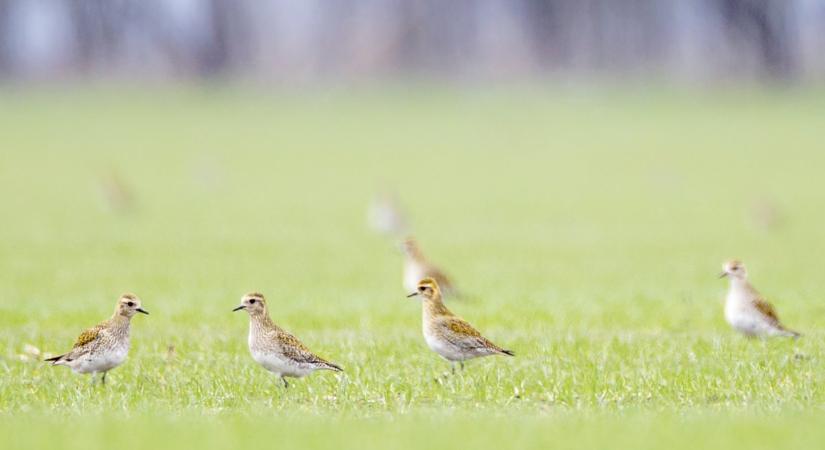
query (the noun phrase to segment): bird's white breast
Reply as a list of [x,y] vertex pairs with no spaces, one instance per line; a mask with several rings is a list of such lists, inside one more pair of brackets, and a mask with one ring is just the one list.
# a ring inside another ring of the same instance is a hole
[[314,369],[300,365],[291,360],[272,352],[253,351],[252,356],[255,361],[268,370],[281,376],[302,377],[310,374]]
[[753,293],[745,287],[744,283],[734,282],[731,285],[726,298],[725,307],[725,318],[729,325],[739,332],[751,336],[757,336],[775,333],[776,326],[754,305],[755,298]]
[[73,361],[71,367],[74,372],[79,373],[94,373],[105,372],[114,368],[124,363],[127,358],[129,349],[129,342],[124,343],[105,349],[97,349],[84,355]]
[[251,355],[255,361],[266,369],[280,376],[286,376],[299,378],[311,373],[314,369],[298,363],[278,353],[275,349],[257,346],[256,341],[258,337],[251,328],[248,341]]
[[462,361],[467,359],[467,355],[463,354],[457,347],[433,331],[425,324],[423,327],[423,333],[425,341],[430,349],[435,352],[443,358],[452,361]]
[[735,321],[742,315],[747,313],[748,301],[749,296],[746,290],[736,284],[732,283],[726,296],[725,309],[725,318],[727,322],[733,326]]

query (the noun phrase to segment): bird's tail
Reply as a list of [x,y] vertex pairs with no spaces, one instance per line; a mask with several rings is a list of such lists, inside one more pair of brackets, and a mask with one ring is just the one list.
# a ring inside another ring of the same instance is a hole
[[782,327],[781,330],[783,332],[783,336],[790,337],[796,339],[802,336],[802,334],[796,331],[786,328]]
[[321,368],[323,369],[330,370],[338,372],[342,372],[344,371],[341,367],[336,364],[327,361],[326,360]]
[[50,358],[44,359],[44,362],[51,362],[53,366],[54,365],[56,365],[67,355],[65,354],[57,356]]
[[511,356],[515,356],[515,354],[513,351],[504,349],[501,349],[500,352],[505,355]]

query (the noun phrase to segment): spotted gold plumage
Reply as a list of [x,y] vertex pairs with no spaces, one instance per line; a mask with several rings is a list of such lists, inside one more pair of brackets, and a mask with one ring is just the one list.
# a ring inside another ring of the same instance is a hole
[[779,318],[773,305],[768,302],[762,298],[758,298],[754,300],[753,304],[756,308],[758,310],[774,323],[777,324],[779,323]]
[[84,330],[78,337],[74,343],[73,348],[81,347],[97,339],[100,335],[100,333],[103,327],[103,324],[100,324],[94,327]]
[[296,337],[283,329],[277,328],[272,336],[273,340],[279,342],[281,349],[285,356],[299,364],[306,364],[324,366],[341,371],[340,367],[311,352],[308,347]]
[[[457,317],[453,317],[448,320],[448,327],[454,336],[459,338],[453,341],[457,344],[469,349],[475,348],[482,349],[489,349],[499,353],[511,354],[512,352],[504,350],[483,336],[467,322]],[[448,333],[447,338],[452,338]]]
[[447,326],[452,332],[468,336],[476,337],[480,336],[480,333],[468,323],[465,321],[456,317],[455,317],[448,320]]
[[438,283],[435,279],[425,278],[419,282],[416,291],[408,296],[423,298],[422,328],[425,340],[430,348],[442,357],[454,363],[459,362],[463,365],[463,361],[474,358],[498,354],[502,355],[515,356],[512,351],[503,349],[484,337],[480,332],[467,322],[454,314],[444,305]]
[[749,337],[763,337],[780,336],[797,338],[801,334],[787,328],[781,323],[776,309],[748,282],[748,273],[741,261],[733,260],[725,263],[720,277],[727,277],[729,281],[729,287],[725,302],[724,312],[726,321],[736,330]]
[[131,319],[136,313],[150,314],[141,307],[141,300],[133,294],[123,294],[118,300],[113,314],[108,320],[104,321],[93,327],[83,330],[76,339],[71,350],[66,353],[44,360],[56,365],[69,366],[75,373],[88,373],[95,374],[102,373],[101,381],[105,383],[106,373],[126,361],[130,345],[130,327]]
[[260,293],[252,293],[244,296],[235,311],[244,310],[249,314],[250,320],[248,343],[249,349],[253,359],[265,368],[279,376],[286,387],[289,385],[284,377],[303,377],[317,370],[323,370],[342,371],[341,367],[324,359],[310,351],[299,339],[274,323],[270,317],[265,298]]

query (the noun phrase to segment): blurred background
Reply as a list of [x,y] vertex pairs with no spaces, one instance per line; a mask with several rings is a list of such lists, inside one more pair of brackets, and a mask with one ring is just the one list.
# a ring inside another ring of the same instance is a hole
[[[811,439],[808,410],[821,411],[825,396],[821,330],[825,325],[824,233],[825,0],[0,0],[0,419],[25,410],[51,415],[123,412],[263,415],[279,422],[295,411],[388,418],[416,410],[489,415],[497,421],[519,412],[622,412],[636,407],[658,412],[797,409],[805,414],[785,435],[771,431],[788,421],[743,426],[729,436]],[[414,235],[426,260],[445,272],[462,296],[449,303],[495,342],[514,348],[519,358],[481,361],[444,390],[432,377],[446,368],[421,339],[420,306],[404,298],[402,240]],[[248,290],[266,293],[274,319],[319,353],[347,367],[347,384],[323,375],[300,380],[287,397],[273,396],[271,375],[252,362],[246,349],[247,318],[229,312]],[[88,381],[42,363],[43,356],[66,350],[81,328],[103,320],[123,291],[136,292],[152,315],[138,318],[129,362],[112,374],[112,391],[75,389]],[[739,257],[788,326],[806,334],[800,341],[767,344],[739,339],[722,319],[726,283],[716,277],[724,260]],[[63,435],[33,422],[25,428],[0,420],[12,435],[81,447],[96,435],[62,422]],[[471,436],[494,443],[509,437],[507,425],[480,426],[473,421]],[[165,438],[152,427],[136,427],[130,446]],[[99,446],[124,429],[119,421],[107,427]],[[590,434],[575,428],[571,441]]]
[[613,80],[649,78],[688,83],[728,80],[766,79],[784,82],[821,82],[825,71],[825,1],[819,0],[509,0],[457,0],[446,2],[427,0],[334,0],[330,1],[248,0],[0,0],[0,77],[9,80],[74,80],[86,78],[165,79],[237,78],[292,83],[323,82],[356,82],[423,77],[467,81],[507,80],[551,77],[559,81],[579,82],[594,78]]
[[[320,271],[326,279],[363,280],[363,286],[395,286],[400,266],[397,244],[408,234],[421,238],[424,252],[465,277],[498,272],[504,264],[529,296],[548,273],[558,274],[559,294],[588,297],[581,287],[582,271],[604,278],[588,289],[614,292],[620,277],[634,293],[646,266],[666,249],[698,264],[652,269],[699,276],[728,257],[788,257],[787,247],[825,245],[799,231],[817,221],[805,207],[819,192],[813,173],[822,157],[819,127],[825,64],[825,0],[456,0],[452,1],[408,0],[255,1],[247,0],[0,0],[0,149],[5,157],[0,179],[7,216],[18,218],[0,231],[10,247],[8,289],[18,289],[21,268],[28,268],[31,282],[48,276],[47,263],[65,269],[60,246],[70,246],[85,262],[93,248],[101,253],[84,276],[111,275],[108,291],[135,284],[131,270],[144,270],[146,286],[158,286],[153,258],[147,251],[145,265],[112,266],[120,242],[134,250],[181,246],[175,257],[212,252],[226,261],[210,267],[166,259],[177,271],[212,280],[210,270],[224,271],[230,294],[272,280],[270,267],[309,281]],[[362,234],[370,227],[388,236],[391,250]],[[325,256],[347,251],[353,260],[343,269]],[[387,262],[382,275],[367,269],[377,254]],[[259,259],[261,272],[231,261]],[[258,216],[255,222],[226,223],[229,217]],[[631,269],[626,251],[638,260],[632,276],[615,268]],[[735,223],[738,232],[729,234],[717,222]],[[89,287],[75,277],[78,296]],[[471,283],[492,283],[493,277],[482,277]],[[214,246],[221,239],[236,251]],[[187,296],[185,281],[174,286]],[[486,255],[474,255],[483,241]],[[41,245],[43,258],[30,256]],[[129,225],[144,234],[125,233]]]

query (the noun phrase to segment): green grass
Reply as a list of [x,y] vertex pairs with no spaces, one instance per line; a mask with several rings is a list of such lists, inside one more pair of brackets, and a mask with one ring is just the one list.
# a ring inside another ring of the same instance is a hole
[[[0,429],[14,447],[117,448],[254,446],[269,438],[284,447],[419,448],[494,447],[580,447],[762,448],[814,446],[825,438],[818,424],[825,418],[824,311],[820,255],[825,254],[823,192],[825,92],[657,94],[580,93],[524,89],[492,92],[404,90],[261,95],[244,90],[96,90],[0,93]],[[440,378],[449,366],[428,351],[420,334],[420,305],[403,297],[399,255],[392,242],[367,230],[366,204],[384,185],[394,187],[407,208],[423,250],[448,271],[467,297],[449,305],[517,357],[476,360],[455,377]],[[345,374],[320,373],[297,381],[286,391],[249,357],[246,347],[247,317],[229,312],[243,293],[255,289],[267,294],[274,320],[301,337],[310,348],[345,367]],[[27,356],[27,344],[51,354],[67,350],[80,330],[109,316],[118,293],[137,292],[152,315],[135,318],[129,362],[110,373],[105,387]],[[800,340],[745,340],[728,329],[721,316],[725,283],[715,278],[723,260],[742,257],[756,285],[772,300],[786,323],[806,334]],[[123,214],[110,211],[101,193],[101,179],[114,170],[134,194],[135,207]]]

